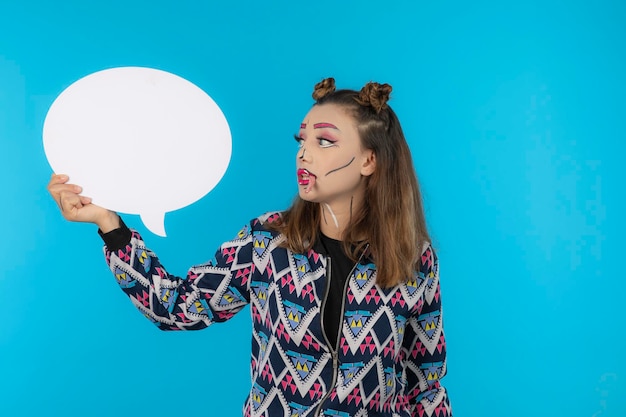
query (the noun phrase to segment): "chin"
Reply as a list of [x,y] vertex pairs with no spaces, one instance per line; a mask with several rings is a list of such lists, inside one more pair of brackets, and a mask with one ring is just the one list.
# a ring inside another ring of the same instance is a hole
[[303,200],[308,202],[319,203],[319,201],[314,197],[313,192],[305,193],[304,190],[300,189],[298,193],[300,198]]

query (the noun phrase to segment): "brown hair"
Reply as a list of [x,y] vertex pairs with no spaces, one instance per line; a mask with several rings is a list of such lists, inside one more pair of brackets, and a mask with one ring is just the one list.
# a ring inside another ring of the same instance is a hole
[[[423,244],[429,240],[419,187],[409,148],[396,115],[387,103],[392,89],[389,84],[367,83],[360,91],[350,90],[335,90],[334,78],[328,78],[315,85],[313,97],[316,101],[315,105],[333,104],[341,107],[355,119],[363,147],[374,152],[376,160],[375,172],[366,178],[366,189],[362,206],[353,216],[342,237],[344,250],[355,261],[367,244],[377,267],[377,284],[383,287],[391,287],[405,281],[412,276],[419,265]],[[270,226],[286,236],[285,246],[294,252],[301,253],[310,250],[319,236],[320,214],[319,204],[305,201],[296,195],[293,205],[283,214],[282,218]]]

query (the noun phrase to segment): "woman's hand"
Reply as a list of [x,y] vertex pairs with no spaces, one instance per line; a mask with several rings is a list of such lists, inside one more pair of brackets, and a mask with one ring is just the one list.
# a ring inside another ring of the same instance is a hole
[[82,188],[77,185],[66,183],[70,178],[66,175],[59,175],[53,174],[47,188],[53,198],[59,207],[64,218],[70,221],[77,222],[95,223],[105,233],[117,228],[120,226],[119,218],[116,213],[91,203],[90,197],[81,196]]

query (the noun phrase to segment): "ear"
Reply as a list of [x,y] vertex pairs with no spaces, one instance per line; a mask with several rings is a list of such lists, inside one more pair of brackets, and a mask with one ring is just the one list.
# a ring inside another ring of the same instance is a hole
[[361,168],[361,175],[365,176],[369,176],[373,174],[376,168],[376,160],[375,153],[371,150],[364,150],[364,157],[363,162]]

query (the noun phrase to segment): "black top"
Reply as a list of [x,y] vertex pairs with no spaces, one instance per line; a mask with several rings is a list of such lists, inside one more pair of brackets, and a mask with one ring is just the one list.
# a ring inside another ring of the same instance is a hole
[[328,285],[330,286],[324,306],[323,315],[323,324],[324,332],[329,342],[331,347],[335,350],[337,346],[337,338],[343,318],[341,316],[344,297],[344,292],[348,276],[354,266],[354,262],[344,253],[341,241],[330,238],[320,233],[320,243],[329,259],[330,266],[327,270]]

